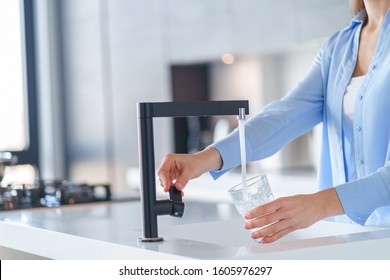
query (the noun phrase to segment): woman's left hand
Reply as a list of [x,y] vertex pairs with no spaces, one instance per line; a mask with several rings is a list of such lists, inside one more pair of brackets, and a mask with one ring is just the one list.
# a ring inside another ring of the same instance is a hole
[[305,228],[326,217],[343,214],[344,212],[335,189],[331,188],[317,193],[306,195],[299,195],[279,198],[269,203],[254,208],[244,215],[245,220],[249,220],[245,224],[245,229],[262,228],[252,233],[251,238],[255,239],[262,238],[262,243],[270,243],[279,239],[289,233],[296,230]]

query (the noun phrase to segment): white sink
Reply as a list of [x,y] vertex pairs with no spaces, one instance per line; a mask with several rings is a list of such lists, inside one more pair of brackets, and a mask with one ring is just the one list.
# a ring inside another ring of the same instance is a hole
[[[235,220],[230,220],[177,225],[166,227],[160,227],[159,231],[159,235],[165,237],[170,237],[213,244],[222,246],[237,247],[246,246],[255,244],[254,240],[250,238],[250,232],[243,228],[244,221],[241,219],[233,219]],[[363,227],[359,225],[339,223],[334,222],[320,221],[308,228],[295,231],[280,239],[277,243],[292,241],[296,240],[311,239],[325,237],[347,235],[355,233],[375,231],[381,228],[377,228]]]

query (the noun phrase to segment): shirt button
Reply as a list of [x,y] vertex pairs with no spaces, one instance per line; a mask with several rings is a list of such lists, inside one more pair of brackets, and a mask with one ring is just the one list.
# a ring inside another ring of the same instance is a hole
[[361,158],[360,163],[361,166],[362,164],[363,166],[364,162]]
[[376,66],[377,65],[372,65],[371,69],[372,67],[372,70],[375,70]]
[[361,95],[359,95],[359,100],[362,100],[363,98],[363,96]]
[[359,126],[356,128],[358,132],[361,132],[361,127]]

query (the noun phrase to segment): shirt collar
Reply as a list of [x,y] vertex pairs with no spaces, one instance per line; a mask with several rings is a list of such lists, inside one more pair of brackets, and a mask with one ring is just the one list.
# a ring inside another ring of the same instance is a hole
[[[363,9],[356,15],[352,18],[351,24],[359,24],[364,23],[367,19],[367,13],[365,9]],[[390,17],[390,7],[386,14],[385,18],[386,18]]]
[[351,23],[342,30],[346,30],[353,29],[358,25],[362,25],[366,20],[368,16],[367,17],[367,13],[365,9],[364,9],[359,12],[359,13],[354,16],[350,22]]
[[356,23],[361,24],[365,22],[367,18],[367,13],[365,9],[361,10],[352,20],[352,23]]

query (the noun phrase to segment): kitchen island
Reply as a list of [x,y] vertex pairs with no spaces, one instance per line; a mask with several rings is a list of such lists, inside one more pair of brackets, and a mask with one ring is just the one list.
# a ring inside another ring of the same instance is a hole
[[[167,216],[159,217],[159,234],[165,241],[153,243],[144,243],[137,241],[141,235],[141,208],[139,200],[101,202],[95,203],[63,206],[55,208],[40,208],[6,211],[0,212],[0,255],[1,259],[14,258],[71,259],[75,260],[88,259],[135,259],[139,260],[148,259],[317,259],[390,259],[390,251],[385,248],[390,248],[390,229],[368,228],[357,225],[320,221],[307,229],[299,230],[272,244],[258,244],[249,238],[249,233],[243,229],[243,221],[232,204],[223,197],[212,201],[193,199],[191,193],[183,197],[186,204],[184,216],[180,219]],[[203,190],[199,187],[198,192]]]

